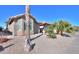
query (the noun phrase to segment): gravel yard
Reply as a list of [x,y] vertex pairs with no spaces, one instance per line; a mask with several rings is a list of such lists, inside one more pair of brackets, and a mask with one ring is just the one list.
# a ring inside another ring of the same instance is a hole
[[4,49],[0,50],[0,53],[3,54],[70,54],[79,53],[79,33],[76,33],[70,36],[71,37],[62,36],[64,37],[60,36],[59,36],[55,39],[48,38],[46,35],[42,35],[40,32],[39,34],[31,35],[31,37],[32,41],[30,41],[35,43],[34,49],[30,52],[25,51],[24,48],[25,41],[23,40],[25,40],[25,36],[19,36],[13,37],[15,38],[5,43],[1,44],[0,44],[3,48]]

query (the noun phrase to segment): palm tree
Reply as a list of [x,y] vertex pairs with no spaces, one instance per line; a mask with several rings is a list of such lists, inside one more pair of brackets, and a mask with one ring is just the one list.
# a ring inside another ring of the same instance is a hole
[[70,23],[66,21],[61,20],[59,21],[53,24],[55,24],[56,31],[57,29],[57,34],[61,34],[62,36],[63,32],[70,32],[71,30],[71,33],[73,29]]
[[[56,33],[62,35],[63,35],[64,32],[70,33],[74,32],[74,30],[73,25],[72,27],[70,23],[66,21],[61,20],[59,21],[54,23],[48,26],[47,30],[48,36],[52,38],[56,38]],[[55,31],[54,32],[54,30],[55,30]]]
[[62,21],[59,21],[59,30],[61,35],[62,35],[65,28],[64,21],[60,20]]
[[53,24],[55,24],[55,28],[57,32],[57,34],[61,34],[62,36],[64,29],[64,22],[61,20],[55,23]]

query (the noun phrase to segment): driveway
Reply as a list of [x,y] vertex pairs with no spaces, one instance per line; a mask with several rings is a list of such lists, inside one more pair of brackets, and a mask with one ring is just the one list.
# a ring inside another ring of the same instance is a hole
[[58,36],[58,38],[54,39],[52,39],[46,36],[47,35],[42,35],[40,32],[39,34],[31,35],[31,37],[32,41],[30,41],[35,43],[34,49],[30,52],[26,52],[24,49],[25,40],[24,42],[25,38],[25,36],[21,36],[23,37],[19,36],[15,37],[14,39],[0,45],[3,46],[4,49],[1,50],[0,53],[5,54],[3,53],[8,54],[66,54],[64,53],[69,54],[79,53],[79,33],[74,33],[76,34],[69,36],[71,37],[62,36],[64,37]]
[[43,35],[40,37],[36,39],[35,40],[36,45],[34,49],[32,49],[34,50],[29,53],[39,54],[37,53],[42,54],[72,54],[77,53],[75,54],[79,53],[79,33],[74,33],[76,34],[69,36],[71,37],[62,36],[64,37],[59,36],[57,39],[53,39],[46,37],[48,36]]

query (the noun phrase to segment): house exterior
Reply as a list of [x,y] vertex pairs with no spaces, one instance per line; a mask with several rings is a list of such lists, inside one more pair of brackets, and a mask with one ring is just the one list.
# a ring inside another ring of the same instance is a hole
[[[12,31],[12,34],[15,36],[19,36],[17,35],[23,36],[27,34],[27,21],[25,15],[26,14],[19,14],[21,15],[14,16],[9,18],[8,25],[8,29],[11,33]],[[37,22],[33,16],[31,14],[30,16],[30,34],[35,34],[39,32],[39,26]]]

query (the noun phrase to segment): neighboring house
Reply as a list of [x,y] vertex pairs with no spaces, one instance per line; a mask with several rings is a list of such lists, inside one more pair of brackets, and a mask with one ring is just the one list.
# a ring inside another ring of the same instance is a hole
[[47,29],[47,26],[51,25],[47,23],[39,23],[40,33],[41,33]]
[[[27,21],[25,15],[26,14],[22,14],[20,15],[14,16],[9,18],[8,25],[8,30],[12,32],[13,35],[23,35],[21,36],[26,35],[27,31]],[[37,22],[33,16],[31,14],[30,17],[30,34],[34,34],[38,33],[39,29],[39,26]]]

